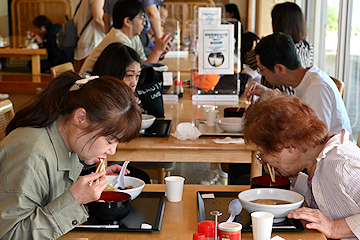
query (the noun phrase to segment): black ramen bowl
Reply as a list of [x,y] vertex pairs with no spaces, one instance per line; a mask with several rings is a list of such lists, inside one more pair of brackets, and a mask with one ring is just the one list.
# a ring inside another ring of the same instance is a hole
[[101,195],[100,200],[92,202],[88,204],[89,214],[96,219],[102,222],[109,223],[120,220],[124,218],[129,214],[131,205],[131,196],[127,193],[111,191],[104,191]]
[[270,176],[266,176],[268,175],[264,176],[261,176],[250,179],[250,185],[252,189],[255,188],[277,188],[290,190],[290,181],[289,179],[284,177],[278,176],[275,177],[275,183],[272,182]]
[[230,108],[225,108],[224,111],[224,117],[242,117],[245,111],[245,108],[240,108],[238,112],[238,108],[232,107],[228,107]]

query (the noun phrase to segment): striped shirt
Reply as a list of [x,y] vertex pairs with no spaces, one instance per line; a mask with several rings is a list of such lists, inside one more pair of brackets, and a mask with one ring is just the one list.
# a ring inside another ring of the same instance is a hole
[[[357,238],[360,238],[360,176],[360,148],[349,139],[350,133],[343,129],[340,134],[334,135],[326,144],[320,153],[317,158],[317,164],[312,181],[312,190],[314,198],[320,211],[326,216],[333,220],[344,219]],[[295,183],[294,190],[304,195],[307,204],[310,205],[310,200],[311,193],[308,184],[308,175],[300,172]]]

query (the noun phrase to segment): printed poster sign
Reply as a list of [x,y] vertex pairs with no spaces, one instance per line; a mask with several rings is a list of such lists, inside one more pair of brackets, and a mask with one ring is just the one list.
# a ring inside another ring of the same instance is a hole
[[232,24],[226,25],[199,25],[199,44],[200,48],[199,51],[198,66],[200,75],[207,74],[227,74],[234,75],[234,27]]

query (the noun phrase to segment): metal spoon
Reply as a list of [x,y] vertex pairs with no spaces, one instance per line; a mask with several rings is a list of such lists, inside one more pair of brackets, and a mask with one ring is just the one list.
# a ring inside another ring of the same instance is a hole
[[119,177],[118,177],[116,185],[115,184],[114,188],[119,188],[117,187],[124,188],[125,188],[125,173],[127,166],[130,161],[125,161],[122,166],[122,168],[120,172]]
[[234,218],[238,215],[239,215],[242,209],[242,206],[239,200],[240,199],[235,199],[231,201],[229,205],[228,211],[230,215],[226,222],[233,222]]

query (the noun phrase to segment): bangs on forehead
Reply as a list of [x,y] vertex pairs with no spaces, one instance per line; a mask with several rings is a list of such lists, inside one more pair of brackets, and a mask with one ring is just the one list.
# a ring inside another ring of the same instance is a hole
[[134,138],[138,137],[141,124],[141,116],[135,117],[136,113],[130,114],[131,115],[125,113],[121,114],[118,114],[117,117],[114,117],[108,120],[103,129],[100,133],[103,136],[111,136],[118,140],[120,142],[127,142],[133,139]]

